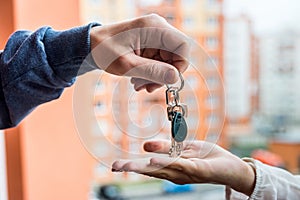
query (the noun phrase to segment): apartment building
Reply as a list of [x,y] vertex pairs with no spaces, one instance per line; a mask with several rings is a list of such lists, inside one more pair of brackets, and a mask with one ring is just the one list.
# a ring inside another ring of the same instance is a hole
[[297,123],[300,119],[300,107],[298,103],[300,98],[299,87],[300,82],[299,73],[299,68],[300,62],[299,58],[300,50],[300,36],[299,32],[288,30],[283,30],[277,33],[261,35],[259,39],[259,63],[260,67],[259,74],[260,74],[259,81],[259,91],[260,95],[259,102],[259,110],[262,116],[266,117],[267,121],[268,122],[278,128],[283,127],[289,123]]
[[224,25],[224,79],[226,99],[226,112],[229,123],[238,124],[248,123],[255,109],[255,99],[257,95],[257,74],[255,62],[255,54],[254,48],[255,42],[252,30],[251,21],[246,15],[243,15],[226,19]]
[[189,132],[194,133],[197,139],[206,139],[214,142],[218,140],[219,144],[226,144],[225,134],[221,134],[225,119],[224,106],[223,70],[223,27],[222,0],[170,0],[168,1],[158,1],[151,5],[147,4],[145,5],[138,1],[137,8],[137,14],[140,15],[150,13],[156,13],[166,18],[171,24],[191,37],[198,46],[198,48],[192,49],[192,55],[190,61],[191,65],[184,74],[185,79],[187,83],[187,87],[182,91],[183,99],[182,101],[187,103],[189,110],[189,115],[187,119],[189,126]]
[[[224,111],[224,92],[222,80],[223,72],[223,29],[222,0],[201,0],[187,1],[183,0],[151,1],[135,0],[137,1],[107,0],[81,0],[82,9],[81,16],[83,23],[96,20],[105,23],[109,23],[136,16],[152,13],[156,13],[166,18],[168,22],[187,34],[191,36],[200,49],[194,52],[190,61],[192,66],[184,73],[185,87],[180,93],[181,102],[188,105],[188,115],[187,119],[190,139],[204,139],[226,145],[226,139],[222,133],[225,118]],[[108,171],[107,166],[116,158],[129,158],[142,156],[144,153],[141,147],[144,140],[155,138],[165,138],[170,139],[170,123],[167,119],[165,97],[166,86],[150,94],[143,92],[135,92],[128,79],[97,72],[88,74],[77,89],[80,96],[90,96],[84,110],[88,110],[92,107],[94,111],[82,113],[81,118],[85,119],[83,127],[85,131],[84,142],[88,150],[102,163],[97,166],[95,172],[100,183],[124,179],[131,180],[141,179],[141,176],[125,174],[115,174]]]

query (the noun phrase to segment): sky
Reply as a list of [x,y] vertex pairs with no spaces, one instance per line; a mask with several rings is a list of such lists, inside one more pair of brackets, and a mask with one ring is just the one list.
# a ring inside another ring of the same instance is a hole
[[242,13],[246,14],[250,16],[254,23],[254,31],[259,34],[262,33],[278,31],[284,29],[289,29],[289,30],[293,29],[300,30],[300,0],[224,0],[224,12],[226,16],[235,16]]

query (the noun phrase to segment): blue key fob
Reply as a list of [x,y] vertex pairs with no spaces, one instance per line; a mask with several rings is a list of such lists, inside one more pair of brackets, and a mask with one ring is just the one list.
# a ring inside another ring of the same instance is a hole
[[187,135],[187,125],[185,120],[182,114],[183,113],[178,112],[174,112],[174,116],[172,122],[171,128],[172,136],[176,142],[183,142],[185,139]]

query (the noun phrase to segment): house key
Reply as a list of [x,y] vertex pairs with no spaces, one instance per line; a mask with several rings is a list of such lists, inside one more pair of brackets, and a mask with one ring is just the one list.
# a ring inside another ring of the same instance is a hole
[[166,103],[168,106],[167,108],[168,120],[171,121],[171,135],[172,137],[171,142],[171,146],[169,152],[170,157],[175,157],[180,156],[181,153],[183,149],[183,142],[185,139],[187,135],[187,125],[185,119],[185,118],[187,114],[187,106],[183,104],[180,103],[179,92],[183,87],[184,85],[184,81],[182,76],[179,72],[179,75],[181,80],[181,84],[180,88],[167,86],[166,95]]

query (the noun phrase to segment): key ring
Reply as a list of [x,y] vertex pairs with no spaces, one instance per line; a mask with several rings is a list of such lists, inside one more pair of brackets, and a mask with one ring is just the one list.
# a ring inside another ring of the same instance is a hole
[[[181,84],[178,90],[176,91],[178,92],[183,89],[184,85],[184,80],[182,74],[178,71],[179,76],[180,78]],[[166,84],[166,87],[169,89],[172,87],[168,84]]]

